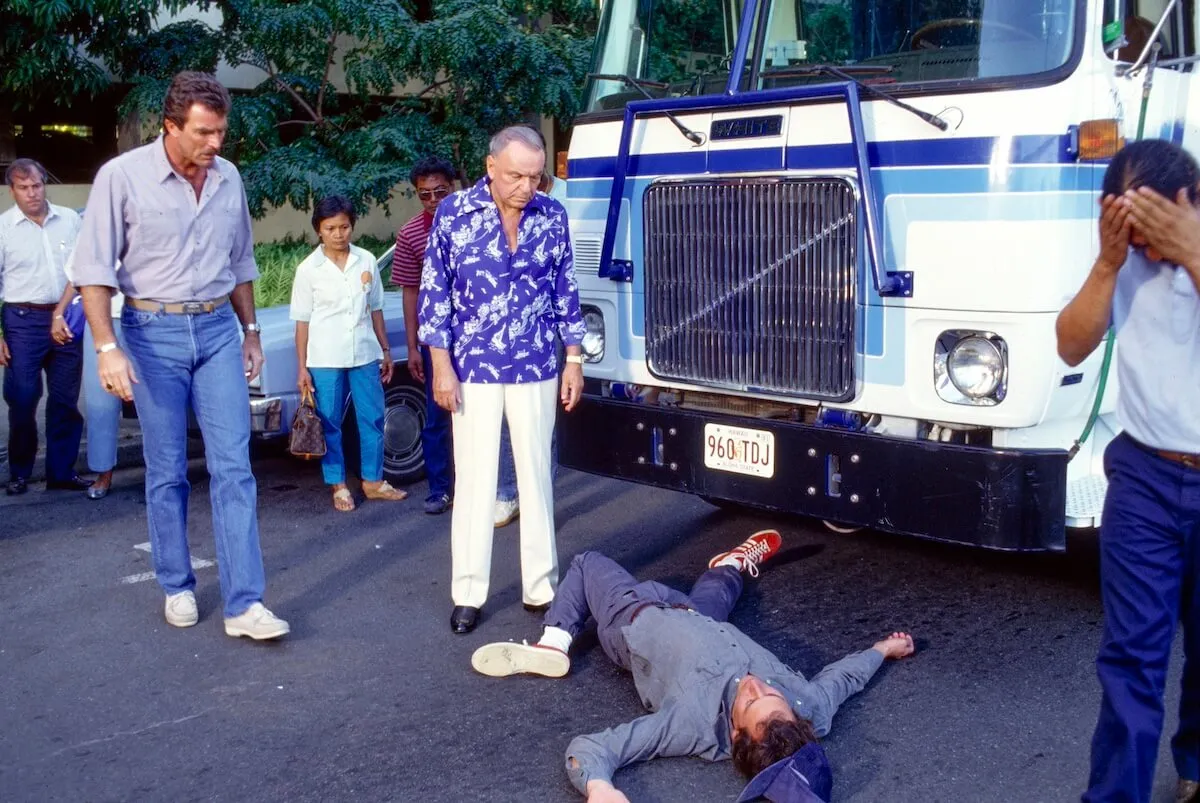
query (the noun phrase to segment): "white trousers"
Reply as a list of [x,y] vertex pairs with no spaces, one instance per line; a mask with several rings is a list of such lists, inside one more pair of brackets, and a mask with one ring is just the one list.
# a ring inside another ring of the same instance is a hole
[[520,500],[520,549],[523,603],[539,606],[552,600],[558,579],[553,503],[551,444],[557,406],[558,379],[534,383],[504,384],[462,383],[462,405],[452,416],[455,471],[455,488],[451,527],[452,573],[451,593],[455,606],[483,607],[489,589],[502,416],[508,421]]

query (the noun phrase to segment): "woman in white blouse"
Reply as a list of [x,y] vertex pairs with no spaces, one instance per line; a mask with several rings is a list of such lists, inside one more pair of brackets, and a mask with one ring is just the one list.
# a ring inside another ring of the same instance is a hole
[[347,394],[353,399],[360,441],[362,490],[367,499],[399,501],[408,495],[383,481],[383,455],[384,385],[391,380],[393,368],[383,314],[383,290],[373,254],[350,243],[356,216],[352,203],[342,196],[329,196],[316,204],[311,220],[321,245],[297,267],[293,283],[290,316],[294,320],[300,390],[314,393],[317,410],[323,426],[327,450],[321,464],[325,482],[332,486],[334,508],[345,513],[356,508],[347,484],[341,432]]

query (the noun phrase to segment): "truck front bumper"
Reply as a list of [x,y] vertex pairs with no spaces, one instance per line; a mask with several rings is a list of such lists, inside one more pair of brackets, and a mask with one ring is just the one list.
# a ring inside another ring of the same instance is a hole
[[[901,439],[790,422],[640,404],[586,395],[576,410],[558,417],[559,461],[571,468],[673,490],[854,525],[1000,550],[1059,551],[1065,549],[1066,452],[1062,450],[1010,450]],[[705,426],[709,422],[772,432],[775,442],[774,474],[769,479],[713,469],[705,465]]]

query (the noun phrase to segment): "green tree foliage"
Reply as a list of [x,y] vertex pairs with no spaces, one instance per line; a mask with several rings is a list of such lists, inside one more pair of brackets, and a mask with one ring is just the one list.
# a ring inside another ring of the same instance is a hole
[[240,165],[253,213],[286,203],[306,209],[316,197],[337,192],[347,195],[362,207],[369,202],[384,203],[418,158],[436,154],[452,160],[466,181],[482,175],[488,136],[502,126],[544,115],[568,119],[578,111],[579,91],[588,65],[594,22],[589,0],[438,0],[422,8],[400,0],[212,0],[201,7],[220,9],[225,23],[217,30],[195,22],[175,24],[144,36],[118,67],[133,86],[126,105],[155,120],[170,76],[179,69],[211,69],[217,57],[263,78],[253,91],[235,95],[225,155]]
[[[253,213],[286,203],[306,209],[315,198],[338,191],[359,204],[385,203],[417,159],[432,154],[451,159],[468,182],[482,174],[488,136],[505,125],[550,115],[566,122],[577,112],[596,25],[593,0],[138,0],[0,0],[0,102],[14,108],[50,97],[64,104],[95,95],[116,80],[129,88],[122,111],[140,113],[148,137],[156,130],[169,77],[185,68],[212,72],[223,62],[261,80],[251,91],[235,93],[225,155],[240,165]],[[219,28],[192,19],[156,27],[155,16],[188,8],[221,12]]]
[[23,108],[45,100],[63,104],[95,96],[109,86],[109,78],[102,66],[119,55],[130,38],[147,34],[160,0],[3,0],[0,4],[0,105],[7,108]]

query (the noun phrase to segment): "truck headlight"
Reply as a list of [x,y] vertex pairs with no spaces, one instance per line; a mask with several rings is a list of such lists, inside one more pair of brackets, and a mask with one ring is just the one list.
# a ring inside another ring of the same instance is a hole
[[981,406],[993,406],[1003,401],[1006,391],[1008,364],[1007,346],[1003,339],[991,333],[966,330],[949,330],[940,335],[935,345],[934,366],[934,381],[939,397],[951,403]]
[[581,344],[581,349],[586,363],[597,363],[602,361],[605,351],[605,325],[603,315],[597,307],[582,304],[581,309],[583,319],[586,326],[586,331]]

